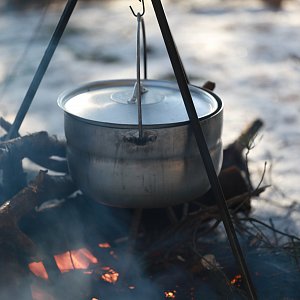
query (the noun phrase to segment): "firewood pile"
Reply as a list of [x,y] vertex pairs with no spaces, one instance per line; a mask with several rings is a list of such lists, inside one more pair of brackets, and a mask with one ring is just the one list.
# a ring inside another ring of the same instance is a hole
[[[0,280],[0,299],[135,299],[201,299],[204,294],[206,299],[247,299],[243,286],[243,282],[222,229],[218,208],[210,192],[195,201],[172,207],[142,210],[114,208],[95,203],[85,198],[77,188],[68,172],[66,160],[66,143],[45,132],[39,132],[5,141],[3,136],[0,148],[0,167],[2,171],[0,194],[2,204],[0,208],[0,262],[2,270]],[[241,133],[236,141],[225,148],[223,166],[219,178],[253,277],[259,295],[264,295],[264,299],[274,299],[272,295],[294,299],[299,291],[299,238],[288,235],[275,228],[271,221],[268,225],[251,216],[251,198],[259,195],[268,187],[264,186],[253,186],[247,164],[247,154],[255,137],[262,126],[262,121],[256,120]],[[22,166],[24,157],[43,168],[30,183]],[[7,132],[11,125],[1,117],[0,126]],[[48,174],[47,170],[56,172],[55,176]]]

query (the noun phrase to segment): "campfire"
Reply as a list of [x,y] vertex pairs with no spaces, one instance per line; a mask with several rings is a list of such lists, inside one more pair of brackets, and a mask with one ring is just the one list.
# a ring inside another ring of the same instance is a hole
[[[0,165],[3,172],[1,195],[2,199],[7,199],[2,205],[0,211],[1,263],[5,276],[1,276],[1,299],[31,299],[35,300],[80,299],[197,299],[203,295],[212,299],[220,297],[235,297],[246,298],[243,279],[234,261],[229,245],[224,239],[220,221],[219,210],[212,199],[211,191],[195,201],[165,208],[141,209],[116,208],[107,206],[88,199],[78,190],[65,168],[65,141],[60,141],[44,132],[40,132],[1,143]],[[251,199],[264,191],[267,186],[256,186],[252,183],[247,165],[246,155],[254,138],[262,125],[261,120],[256,120],[243,131],[238,139],[224,149],[223,167],[219,177],[234,221],[249,261],[255,284],[265,292],[266,286],[272,287],[270,280],[283,280],[287,275],[267,262],[275,259],[286,265],[286,257],[298,257],[295,251],[299,242],[297,237],[288,235],[273,227],[251,217]],[[34,179],[23,186],[24,173],[21,162],[26,157],[39,164],[44,169],[62,171],[62,175],[51,175],[41,170]],[[297,285],[298,275],[297,269],[292,269],[289,273],[289,286]],[[18,176],[12,177],[6,168],[12,168],[11,160]],[[10,124],[1,118],[0,123],[3,129],[9,130]],[[279,255],[279,249],[283,249],[288,255]],[[294,294],[293,289],[287,292],[283,295]],[[269,235],[275,235],[275,240],[271,241]],[[17,185],[21,191],[14,191]],[[275,250],[277,257],[272,255]],[[271,233],[264,233],[268,229]]]
[[[8,277],[1,281],[3,297],[21,299],[111,299],[115,297],[153,299],[157,297],[168,299],[194,299],[200,287],[212,280],[212,274],[226,274],[222,288],[226,292],[243,294],[243,282],[232,260],[228,263],[226,256],[231,256],[229,245],[222,246],[222,250],[227,249],[224,257],[219,257],[212,248],[217,243],[212,236],[217,235],[217,226],[220,222],[218,209],[213,202],[210,191],[199,199],[192,202],[170,207],[153,209],[131,209],[110,207],[89,200],[79,192],[68,174],[56,175],[48,175],[46,171],[41,171],[34,180],[22,187],[24,176],[21,161],[25,156],[50,170],[65,170],[65,143],[42,132],[2,142],[0,159],[3,172],[2,197],[16,193],[1,206],[0,221],[3,265]],[[223,169],[219,177],[234,218],[240,215],[247,217],[251,209],[251,196],[260,194],[266,187],[252,188],[244,152],[263,124],[259,119],[246,128],[239,138],[224,150],[224,158]],[[18,167],[18,177],[11,177],[6,169],[12,159]],[[1,118],[1,127],[8,131],[11,125]],[[20,187],[21,191],[15,192],[16,186]]]
[[[248,157],[255,138],[264,123],[259,119],[249,124],[236,140],[224,149],[221,142],[222,120],[222,101],[213,92],[215,84],[207,81],[202,88],[190,85],[166,21],[163,10],[158,1],[152,2],[178,83],[147,79],[145,36],[143,36],[144,64],[144,81],[140,77],[140,31],[145,34],[143,19],[145,8],[143,0],[141,14],[130,8],[137,21],[137,75],[135,80],[104,81],[89,84],[60,97],[59,104],[65,111],[66,142],[44,132],[37,132],[21,137],[18,131],[77,1],[69,0],[61,19],[13,124],[1,118],[0,125],[6,133],[0,140],[0,167],[2,171],[0,219],[0,258],[4,276],[0,280],[0,299],[44,300],[77,299],[97,300],[110,299],[249,299],[256,299],[256,291],[268,298],[275,289],[270,281],[284,281],[287,276],[282,267],[292,258],[294,268],[289,269],[289,291],[281,290],[277,293],[289,298],[298,287],[299,274],[298,251],[300,239],[276,229],[272,221],[268,224],[254,218],[251,214],[253,197],[258,197],[269,187],[262,185],[264,173],[259,183],[253,184],[248,166]],[[23,158],[28,159],[40,169],[37,173],[23,169]],[[103,95],[101,108],[95,109],[94,93]],[[172,98],[175,110],[169,114],[168,99]],[[115,158],[102,159],[117,151]],[[152,162],[145,169],[146,156]],[[80,107],[82,97],[88,105]],[[247,255],[245,262],[240,244]],[[122,110],[110,112],[112,106]],[[84,140],[85,136],[92,136],[93,140]],[[156,106],[155,119],[151,109]],[[278,264],[272,266],[274,259],[279,260]],[[128,114],[123,119],[125,106]],[[133,172],[123,172],[127,168]]]

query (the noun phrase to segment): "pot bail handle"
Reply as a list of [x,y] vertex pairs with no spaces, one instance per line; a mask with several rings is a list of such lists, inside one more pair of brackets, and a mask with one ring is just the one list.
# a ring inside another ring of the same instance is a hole
[[144,79],[147,79],[147,61],[146,44],[146,40],[145,25],[143,17],[144,10],[142,14],[138,13],[133,15],[137,18],[137,40],[136,47],[137,45],[136,52],[136,74],[137,80],[134,86],[132,97],[128,100],[128,104],[129,103],[135,104],[137,101],[138,107],[138,123],[139,139],[143,139],[142,113],[142,107],[141,102],[142,94],[146,93],[147,89],[142,85],[141,78],[141,47],[140,36],[141,28],[142,26],[143,48],[143,52],[144,74]]

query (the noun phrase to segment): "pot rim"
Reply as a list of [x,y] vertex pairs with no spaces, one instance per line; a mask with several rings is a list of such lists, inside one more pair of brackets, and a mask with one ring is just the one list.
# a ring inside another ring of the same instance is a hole
[[[97,126],[112,128],[134,129],[138,128],[138,124],[122,124],[118,123],[97,121],[84,118],[71,113],[67,111],[64,106],[65,100],[66,98],[70,98],[78,94],[78,92],[85,88],[87,92],[95,89],[93,88],[100,85],[121,83],[124,84],[128,83],[132,83],[136,81],[136,79],[116,79],[112,80],[107,80],[95,81],[89,82],[74,89],[69,89],[60,94],[57,100],[57,103],[60,108],[63,109],[65,114],[75,119],[85,123]],[[211,118],[219,114],[223,109],[223,102],[216,94],[211,91],[197,86],[189,83],[189,86],[198,89],[214,98],[217,103],[217,108],[211,113],[206,115],[199,118],[198,119],[200,122]],[[143,124],[143,128],[147,129],[162,128],[166,128],[182,126],[190,124],[190,120],[189,120],[170,123]],[[176,81],[156,80],[147,79],[142,81],[157,83],[172,84],[177,83]],[[179,94],[181,92],[178,90]]]

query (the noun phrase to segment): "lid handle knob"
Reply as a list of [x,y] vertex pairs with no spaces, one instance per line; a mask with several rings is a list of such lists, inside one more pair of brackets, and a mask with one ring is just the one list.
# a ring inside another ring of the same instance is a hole
[[[132,96],[128,101],[128,103],[133,104],[135,104],[137,102],[138,96],[138,91],[139,87],[138,86],[138,82],[136,82],[134,86],[134,88]],[[144,87],[142,83],[140,83],[140,91],[141,95],[142,95],[147,92],[149,91]]]

